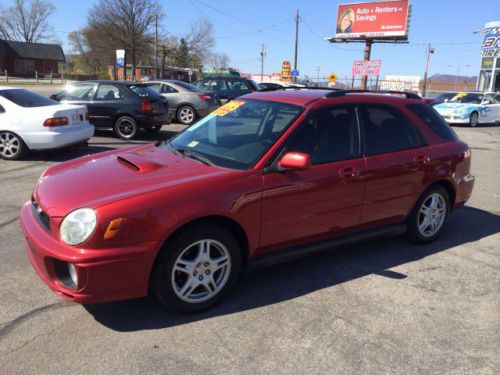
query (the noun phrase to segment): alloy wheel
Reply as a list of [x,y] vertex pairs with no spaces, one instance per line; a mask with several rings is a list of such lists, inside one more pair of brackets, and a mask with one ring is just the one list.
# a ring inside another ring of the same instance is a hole
[[191,244],[183,250],[177,258],[172,271],[171,280],[173,289],[176,295],[182,300],[189,303],[200,303],[208,300],[212,298],[222,290],[228,281],[231,269],[231,259],[230,254],[225,245],[218,241],[209,239],[204,239]]
[[473,112],[471,115],[470,119],[470,123],[471,127],[476,127],[478,124],[478,114],[477,112]]
[[433,193],[427,197],[427,198],[421,205],[418,216],[418,228],[423,237],[433,237],[442,227],[446,218],[446,202],[442,195],[438,193]]
[[8,132],[2,132],[0,135],[0,155],[7,159],[11,159],[15,157],[19,153],[22,146],[21,141],[15,134]]
[[189,124],[194,121],[195,115],[194,110],[188,107],[184,107],[179,111],[179,115],[178,116],[180,121],[185,124]]

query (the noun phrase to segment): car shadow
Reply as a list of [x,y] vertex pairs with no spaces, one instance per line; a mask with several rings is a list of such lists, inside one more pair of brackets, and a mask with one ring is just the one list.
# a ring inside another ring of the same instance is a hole
[[412,244],[400,237],[383,239],[312,256],[295,261],[243,274],[232,293],[216,306],[203,312],[194,314],[185,314],[177,313],[163,307],[152,298],[147,298],[101,304],[85,305],[85,309],[100,323],[109,328],[118,331],[132,331],[158,329],[176,326],[224,315],[236,313],[289,300],[320,290],[373,274],[393,279],[395,283],[413,275],[394,272],[390,269],[409,262],[414,262],[437,253],[449,250],[456,246],[463,245],[500,232],[500,216],[471,207],[465,207],[454,212],[450,219],[448,227],[440,239],[433,243],[425,245]]

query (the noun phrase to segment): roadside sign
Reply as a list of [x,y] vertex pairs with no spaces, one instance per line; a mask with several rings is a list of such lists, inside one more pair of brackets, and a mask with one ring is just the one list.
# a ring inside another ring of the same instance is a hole
[[353,61],[352,70],[352,76],[378,76],[380,72],[381,60],[376,60],[368,61],[362,60],[364,61]]
[[335,73],[332,72],[328,77],[328,81],[331,83],[335,83],[337,77]]
[[121,49],[117,50],[116,51],[116,67],[124,67],[125,65],[125,50]]
[[300,76],[299,75],[299,70],[292,70],[291,72],[291,76],[296,77]]

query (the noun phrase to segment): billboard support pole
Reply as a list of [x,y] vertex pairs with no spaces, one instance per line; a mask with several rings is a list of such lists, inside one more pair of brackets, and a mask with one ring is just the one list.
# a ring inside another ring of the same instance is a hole
[[[364,60],[366,61],[370,61],[371,49],[373,41],[370,39],[366,39],[366,42],[364,52]],[[365,75],[363,75],[361,79],[361,88],[362,90],[366,90],[367,88],[367,76]]]
[[[295,38],[295,45],[294,64],[294,70],[297,70],[297,66],[298,48],[298,42],[299,24],[299,9],[297,9],[296,18]],[[294,82],[296,82],[296,77],[294,77]]]

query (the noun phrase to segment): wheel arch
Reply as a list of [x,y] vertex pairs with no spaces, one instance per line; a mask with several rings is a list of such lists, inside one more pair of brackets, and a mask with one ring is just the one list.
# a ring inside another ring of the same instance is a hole
[[27,150],[31,150],[30,143],[29,141],[27,142],[25,137],[21,135],[18,131],[13,130],[10,128],[6,128],[4,129],[0,129],[0,133],[3,132],[8,132],[12,133],[21,139],[25,146],[26,146]]

